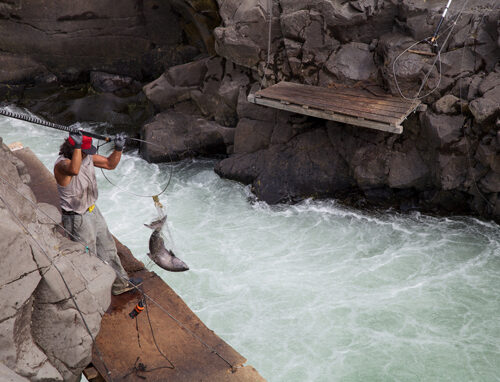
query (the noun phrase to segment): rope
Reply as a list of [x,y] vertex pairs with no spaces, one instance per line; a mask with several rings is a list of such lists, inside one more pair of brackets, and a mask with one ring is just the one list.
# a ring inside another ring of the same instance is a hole
[[268,0],[268,18],[269,16],[268,33],[267,54],[267,59],[266,64],[263,71],[263,75],[260,82],[260,86],[259,90],[261,90],[263,86],[263,81],[264,81],[267,69],[270,63],[271,48],[272,34],[272,23],[273,13],[272,9],[273,5],[273,0]]
[[[429,70],[426,74],[415,97],[410,98],[402,94],[396,74],[396,64],[400,57],[415,46],[421,43],[431,41],[434,43],[438,38],[437,34],[439,27],[436,31],[434,36],[430,38],[428,37],[413,44],[397,56],[393,63],[393,75],[397,89],[401,97],[410,101],[416,101],[425,98],[437,90],[441,82],[442,73],[441,60],[441,52],[445,47],[448,40],[464,10],[469,0],[466,0],[463,5],[460,11],[452,23],[443,33],[449,30],[449,31],[445,39],[437,53],[435,58]],[[429,92],[422,96],[420,94],[426,84],[434,66],[439,60],[439,79],[437,85]],[[445,15],[447,7],[441,18],[439,26],[440,26]]]
[[[464,126],[464,136],[466,145],[467,155],[467,162],[469,167],[469,171],[471,175],[475,188],[479,195],[489,206],[493,208],[495,207],[491,201],[487,199],[479,188],[477,182],[473,169],[472,164],[470,153],[470,142],[465,130],[465,126],[471,122],[466,120]],[[488,12],[483,13],[481,19],[474,29],[474,24],[471,19],[471,26],[470,31],[468,35],[473,37],[474,56],[474,68],[476,65],[476,57],[477,35],[479,28],[483,21],[486,15],[494,10],[498,10],[499,8],[488,9]],[[459,91],[460,111],[461,115],[465,118],[463,110],[464,109],[464,105],[462,97],[462,76],[459,80]],[[463,50],[461,58],[461,70],[463,67],[464,63],[463,65],[465,50]],[[464,39],[464,48],[467,41]]]
[[[123,188],[117,184],[111,181],[106,175],[103,169],[101,167],[101,172],[103,176],[110,184],[124,192],[138,197],[151,198],[157,198],[165,192],[169,186],[173,175],[173,168],[174,167],[170,166],[170,171],[169,176],[167,182],[165,186],[160,193],[152,195],[148,195],[140,194],[133,192]],[[126,139],[142,142],[162,148],[164,148],[164,146],[159,145],[155,143],[135,138],[130,138],[130,137]],[[167,151],[169,158],[170,162],[172,162],[171,154]],[[102,146],[98,146],[98,148],[100,147]]]
[[[47,258],[49,262],[56,270],[60,276],[64,284],[75,307],[78,312],[85,327],[92,341],[95,350],[99,358],[102,363],[107,374],[111,382],[112,382],[111,372],[106,365],[96,343],[96,342],[79,306],[78,305],[74,296],[65,278],[53,259],[48,255],[42,245],[35,239],[34,235],[30,232],[26,226],[22,221],[16,214],[2,196],[0,194],[0,199],[4,204],[11,214],[23,228],[27,234],[31,237],[35,244],[39,247],[42,252]],[[19,193],[20,195],[25,196]],[[30,200],[26,198],[26,196],[25,199]]]
[[[179,326],[213,353],[230,366],[231,370],[234,371],[242,366],[234,366],[221,355],[212,347],[206,343],[198,336],[177,319],[159,303],[146,293],[140,290],[140,288],[134,285],[134,289],[147,298],[158,307],[174,321]],[[62,229],[62,230],[75,239],[74,241],[80,243],[84,248],[88,248],[84,242],[74,236],[60,224],[44,211],[38,207],[35,203],[18,191],[14,185],[13,185],[0,175],[0,179],[6,184],[14,190],[17,194],[21,196],[31,204],[33,208],[40,212],[51,220],[54,224]],[[91,251],[90,253],[96,256],[100,261],[109,266],[112,266],[104,260],[99,258],[95,252]],[[127,282],[129,281],[115,270],[116,275]]]

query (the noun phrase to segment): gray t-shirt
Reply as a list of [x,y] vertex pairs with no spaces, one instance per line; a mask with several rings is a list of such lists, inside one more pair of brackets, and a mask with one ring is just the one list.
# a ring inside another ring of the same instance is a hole
[[[61,186],[57,183],[57,188],[59,193],[61,209],[75,212],[82,215],[88,208],[94,204],[98,197],[97,184],[92,156],[88,154],[82,161],[79,173],[75,176],[73,176],[70,182],[67,186]],[[59,156],[55,163],[56,164],[63,160],[69,159],[62,156]]]

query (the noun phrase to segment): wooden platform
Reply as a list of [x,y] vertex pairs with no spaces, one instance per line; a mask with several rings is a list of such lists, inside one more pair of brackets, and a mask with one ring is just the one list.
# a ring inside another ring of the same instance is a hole
[[403,130],[402,123],[419,105],[419,101],[412,102],[384,93],[382,89],[371,85],[355,87],[347,87],[338,83],[329,88],[285,82],[281,82],[270,87],[249,95],[248,101],[256,104],[316,117],[388,132],[401,134]]

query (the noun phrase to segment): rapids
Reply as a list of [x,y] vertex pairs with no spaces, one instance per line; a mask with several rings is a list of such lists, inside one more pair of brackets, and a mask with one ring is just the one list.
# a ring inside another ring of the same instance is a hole
[[[176,254],[190,266],[189,272],[174,274],[162,270],[147,259],[149,229],[142,225],[158,217],[151,198],[134,196],[111,186],[97,170],[100,194],[98,205],[106,218],[111,231],[141,260],[163,277],[205,323],[246,358],[269,382],[340,381],[500,381],[500,227],[494,223],[467,217],[439,218],[416,213],[374,212],[351,209],[330,201],[307,200],[296,205],[271,206],[253,199],[247,187],[218,177],[213,171],[213,160],[194,160],[173,164],[148,164],[133,151],[126,154],[118,168],[106,174],[114,182],[135,193],[149,195],[159,192],[173,173],[170,185],[160,199],[168,212],[168,228],[165,233]],[[0,117],[0,134],[6,144],[18,141],[31,148],[51,171],[64,133]]]

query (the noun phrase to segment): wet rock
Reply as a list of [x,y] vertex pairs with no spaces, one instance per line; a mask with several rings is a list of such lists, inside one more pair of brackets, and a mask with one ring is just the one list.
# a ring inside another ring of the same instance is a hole
[[153,121],[144,126],[141,133],[142,139],[146,140],[156,145],[145,145],[141,146],[141,155],[150,162],[164,162],[175,161],[190,157],[202,155],[208,156],[219,155],[225,155],[229,147],[233,145],[234,141],[234,128],[226,128],[212,121],[208,121],[202,118],[182,114],[174,112],[164,112],[156,115]]
[[417,150],[413,148],[408,152],[394,152],[391,156],[388,166],[389,166],[388,185],[392,188],[406,189],[413,188],[422,188],[429,181],[430,171]]
[[328,141],[325,131],[321,129],[316,129],[295,137],[285,145],[274,145],[267,149],[248,154],[241,154],[233,156],[220,162],[216,167],[216,171],[219,175],[246,183],[251,183],[254,191],[259,198],[269,203],[274,203],[306,197],[334,195],[344,192],[353,186],[353,181],[349,174],[349,169]]
[[[247,97],[247,91],[244,87],[240,88],[238,100],[237,105],[237,115],[239,119],[246,118],[256,120],[268,121],[273,120],[276,112],[277,111],[271,108],[258,105],[248,102]],[[259,88],[258,86],[254,86],[250,92],[255,93]]]
[[327,69],[336,76],[339,80],[367,80],[375,75],[376,71],[377,70],[373,60],[373,53],[369,51],[369,47],[367,44],[357,43],[348,43],[350,44],[343,45],[336,54],[332,55],[326,64]]
[[246,119],[240,119],[235,129],[234,146],[234,154],[246,153],[250,153],[269,147],[270,142],[273,131],[274,125],[269,122],[258,121]]
[[439,187],[443,190],[451,190],[456,189],[463,185],[466,179],[468,168],[467,158],[464,156],[459,156],[452,154],[439,154],[438,161],[439,165],[438,178]]
[[496,193],[500,192],[500,172],[490,171],[480,180],[479,184],[484,191],[484,192],[489,193]]
[[351,168],[353,168],[354,177],[359,187],[364,190],[375,189],[385,186],[387,179],[388,171],[386,162],[387,160],[387,156],[384,148],[372,145],[359,148],[356,151],[351,162]]

